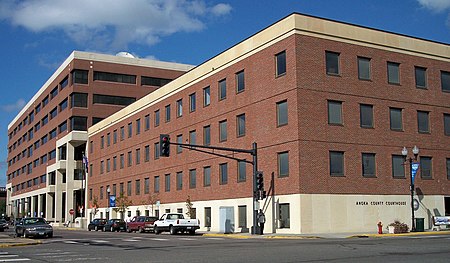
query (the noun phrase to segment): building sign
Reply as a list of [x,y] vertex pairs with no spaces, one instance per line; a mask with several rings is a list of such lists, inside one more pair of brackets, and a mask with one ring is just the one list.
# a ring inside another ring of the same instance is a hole
[[433,218],[433,224],[436,225],[450,225],[450,217],[448,216],[436,216],[434,217]]
[[408,202],[404,201],[356,201],[356,205],[359,206],[397,206],[406,206]]

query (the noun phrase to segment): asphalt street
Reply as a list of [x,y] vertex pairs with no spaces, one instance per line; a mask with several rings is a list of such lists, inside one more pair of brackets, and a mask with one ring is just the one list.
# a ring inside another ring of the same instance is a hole
[[55,230],[55,237],[50,239],[37,239],[41,244],[35,245],[0,248],[0,262],[159,262],[308,262],[447,262],[450,257],[450,233],[435,235],[402,236],[377,238],[373,237],[357,238],[319,238],[315,239],[307,238],[230,238],[224,235],[177,235],[173,236],[166,234],[156,235],[149,233],[120,233]]

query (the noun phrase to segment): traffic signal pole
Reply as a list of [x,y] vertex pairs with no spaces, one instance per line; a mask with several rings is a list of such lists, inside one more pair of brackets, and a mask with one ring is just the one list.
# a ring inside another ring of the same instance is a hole
[[[180,146],[184,148],[208,154],[244,162],[249,163],[253,165],[252,188],[252,198],[253,202],[252,206],[253,212],[253,224],[251,232],[253,234],[258,234],[258,228],[257,219],[258,209],[256,206],[260,196],[257,189],[256,177],[258,173],[257,152],[257,143],[253,142],[251,150],[246,149],[232,148],[200,145],[170,142],[170,136],[165,134],[160,136],[160,145],[163,141],[163,137],[165,137],[164,142],[170,144]],[[251,154],[254,160],[250,161],[229,156],[223,154],[206,151],[201,149],[208,149],[233,152]],[[168,155],[160,155],[165,157],[169,157],[169,153]]]

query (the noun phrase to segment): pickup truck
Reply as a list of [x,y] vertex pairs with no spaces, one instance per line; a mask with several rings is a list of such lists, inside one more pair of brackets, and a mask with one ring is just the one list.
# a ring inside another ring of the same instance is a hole
[[127,223],[127,232],[133,232],[131,231],[137,232],[137,231],[141,233],[154,231],[154,223],[157,219],[157,217],[149,216],[135,216],[131,221]]
[[183,233],[185,232],[189,232],[189,234],[194,235],[196,230],[200,228],[200,221],[197,219],[185,219],[182,213],[167,213],[162,215],[160,219],[154,222],[154,230],[156,235],[162,232],[167,231],[172,235],[176,234],[179,232]]

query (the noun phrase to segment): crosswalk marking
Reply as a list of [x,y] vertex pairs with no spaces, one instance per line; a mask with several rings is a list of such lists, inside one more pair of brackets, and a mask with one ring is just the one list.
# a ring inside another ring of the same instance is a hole
[[26,258],[17,258],[15,259],[4,259],[0,260],[0,262],[10,262],[25,261],[30,261],[30,259]]

